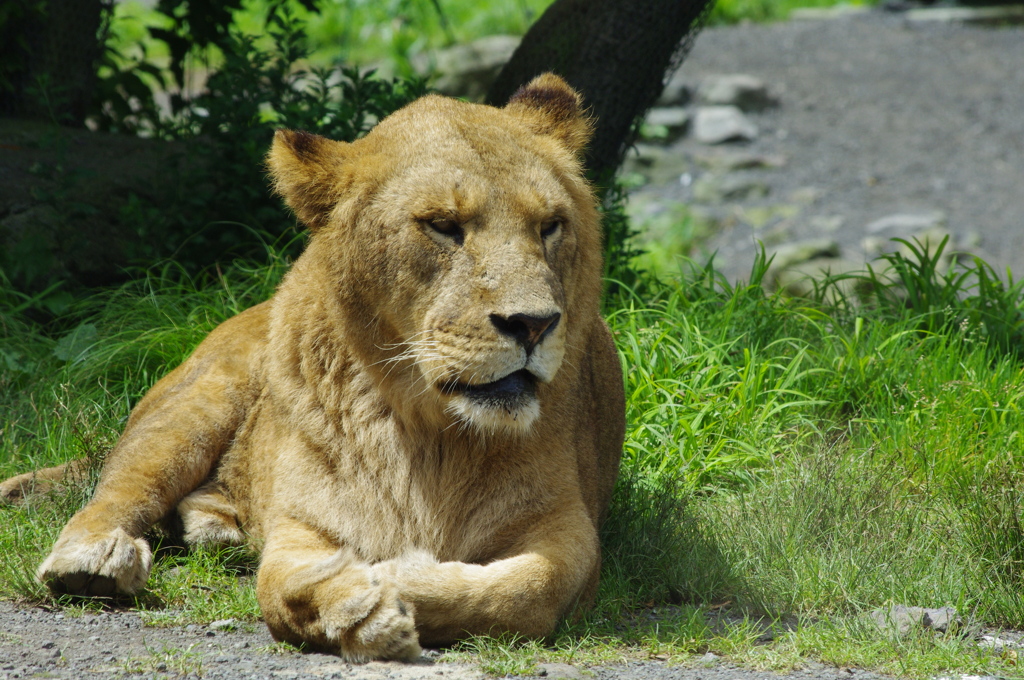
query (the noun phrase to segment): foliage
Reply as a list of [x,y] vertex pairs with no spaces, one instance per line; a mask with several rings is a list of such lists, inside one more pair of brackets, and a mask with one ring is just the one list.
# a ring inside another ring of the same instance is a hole
[[637,285],[639,272],[635,269],[634,262],[641,252],[635,244],[637,233],[626,214],[627,188],[622,182],[613,181],[603,194],[601,208],[605,242],[605,279],[610,281],[613,289],[623,286]]
[[[340,141],[351,141],[366,133],[375,122],[423,93],[422,81],[385,81],[351,67],[336,69],[299,67],[309,54],[302,22],[286,0],[270,3],[261,39],[234,29],[199,37],[222,48],[222,64],[210,75],[201,94],[188,99],[179,91],[172,100],[172,117],[160,115],[151,101],[147,102],[136,70],[120,71],[111,78],[116,82],[123,82],[121,104],[108,106],[104,125],[109,129],[144,132],[184,143],[189,153],[181,171],[173,206],[152,205],[136,197],[121,209],[121,219],[134,223],[140,244],[139,260],[150,262],[173,253],[176,260],[192,272],[225,256],[251,256],[261,250],[260,240],[251,238],[254,230],[268,234],[272,240],[288,234],[294,221],[267,189],[262,162],[275,128],[306,129]],[[183,44],[166,32],[157,34],[171,40],[173,77],[180,80]]]
[[[1019,358],[1024,358],[1024,282],[1014,282],[1010,272],[1003,282],[989,264],[977,257],[965,268],[952,267],[943,272],[944,250],[948,243],[947,235],[931,253],[925,244],[897,239],[909,252],[909,257],[900,252],[882,255],[882,273],[871,267],[867,273],[838,278],[856,278],[867,284],[871,303],[895,317],[909,310],[917,320],[919,331],[929,333],[948,333],[953,331],[968,333],[996,346],[1000,352]],[[885,285],[879,277],[891,278],[897,285]]]

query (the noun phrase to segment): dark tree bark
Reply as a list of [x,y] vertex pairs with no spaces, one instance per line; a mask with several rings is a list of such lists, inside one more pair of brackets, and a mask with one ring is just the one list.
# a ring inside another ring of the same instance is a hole
[[596,132],[588,151],[587,168],[598,182],[607,180],[618,166],[634,132],[634,122],[653,105],[669,76],[682,61],[712,5],[714,0],[556,0],[532,27],[487,94],[487,103],[502,106],[518,88],[540,73],[553,70],[581,92],[597,122]]
[[96,84],[96,63],[102,51],[102,39],[99,34],[104,10],[111,0],[15,0],[9,11],[0,14],[0,114],[44,120],[75,126],[82,125],[93,102]]

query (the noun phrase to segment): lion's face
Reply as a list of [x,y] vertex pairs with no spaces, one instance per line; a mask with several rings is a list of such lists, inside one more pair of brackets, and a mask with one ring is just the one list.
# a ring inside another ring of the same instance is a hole
[[[541,414],[543,397],[565,368],[567,354],[585,319],[595,318],[599,269],[599,236],[593,196],[581,176],[574,142],[588,130],[573,91],[558,80],[538,105],[528,90],[503,110],[435,97],[424,98],[389,117],[364,139],[348,146],[301,133],[279,134],[270,160],[281,191],[314,232],[307,255],[322,263],[345,318],[346,340],[353,340],[383,381],[396,381],[407,400],[436,405],[438,412],[483,431],[528,431]],[[297,163],[306,171],[299,193],[289,193],[287,165]],[[553,98],[564,110],[553,113],[542,108]]]

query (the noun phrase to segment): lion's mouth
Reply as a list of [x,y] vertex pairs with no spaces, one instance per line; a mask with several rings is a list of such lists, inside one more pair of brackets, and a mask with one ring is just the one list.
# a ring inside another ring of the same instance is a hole
[[453,383],[444,386],[442,391],[451,394],[460,394],[474,401],[488,406],[505,408],[510,410],[518,407],[535,397],[537,379],[532,373],[525,369],[520,369],[497,380],[488,383],[478,384]]

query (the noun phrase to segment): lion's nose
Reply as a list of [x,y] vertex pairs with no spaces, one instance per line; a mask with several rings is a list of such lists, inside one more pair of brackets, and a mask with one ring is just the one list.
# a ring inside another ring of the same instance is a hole
[[560,319],[560,313],[556,313],[546,316],[539,316],[517,313],[507,317],[497,314],[491,314],[490,319],[499,332],[515,339],[529,354],[540,341],[557,326]]

